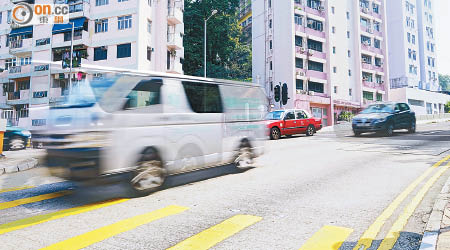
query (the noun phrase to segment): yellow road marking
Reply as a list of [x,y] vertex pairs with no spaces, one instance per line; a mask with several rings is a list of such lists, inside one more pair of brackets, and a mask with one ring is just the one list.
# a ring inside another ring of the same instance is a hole
[[13,191],[17,191],[27,189],[34,188],[34,186],[21,186],[23,187],[19,187],[4,189],[0,189],[0,193],[10,192]]
[[85,205],[77,207],[66,209],[59,211],[47,214],[39,215],[19,220],[4,224],[0,225],[0,235],[9,232],[35,225],[65,217],[82,213],[117,204],[121,203],[129,199],[120,199],[118,200],[107,201],[91,204]]
[[237,233],[247,227],[250,226],[259,221],[262,220],[262,217],[253,216],[249,215],[236,215],[222,222],[199,233],[187,239],[166,250],[205,250],[210,248],[229,237]]
[[57,198],[66,195],[70,193],[69,191],[61,191],[63,192],[58,192],[46,194],[41,195],[28,198],[25,198],[11,201],[7,202],[0,203],[0,210],[15,207],[17,206],[26,204],[40,201],[50,199]]
[[168,216],[180,213],[188,209],[189,208],[178,206],[169,206],[164,208],[123,220],[118,222],[74,237],[57,243],[41,249],[51,250],[49,249],[62,250],[60,249],[69,250],[76,250],[84,248],[95,243],[99,242],[116,235],[133,229],[137,227],[151,222]]
[[353,229],[328,225],[323,227],[318,231],[310,238],[308,240],[299,250],[335,250],[339,249],[342,244],[353,231]]
[[400,233],[404,227],[407,223],[410,217],[421,202],[428,191],[433,185],[441,176],[442,174],[450,168],[450,161],[446,166],[440,169],[433,177],[429,179],[416,195],[397,219],[380,245],[378,249],[381,250],[385,250],[392,249],[400,235]]
[[441,164],[450,159],[450,155],[449,155],[433,165],[432,167],[428,169],[419,177],[412,183],[385,209],[380,216],[378,216],[371,226],[367,229],[361,237],[357,244],[352,250],[364,250],[368,248],[372,245],[373,240],[374,240],[384,224],[392,215],[398,207],[408,196],[427,176],[431,174],[433,170],[440,166]]

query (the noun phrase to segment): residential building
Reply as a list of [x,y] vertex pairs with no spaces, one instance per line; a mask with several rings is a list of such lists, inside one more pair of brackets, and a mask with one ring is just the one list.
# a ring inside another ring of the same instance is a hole
[[438,80],[437,61],[436,40],[434,10],[436,4],[436,0],[400,0],[396,1],[387,1],[388,22],[390,74],[391,100],[407,102],[419,114],[431,114],[444,112],[444,106],[445,102],[450,100],[450,96],[437,92],[440,90]]
[[251,43],[252,35],[252,12],[251,1],[253,0],[240,0],[239,3],[238,15],[239,19],[239,25],[241,25],[243,33],[243,39],[242,37],[243,42],[250,43]]
[[[156,71],[183,74],[182,67],[184,54],[183,43],[184,26],[183,21],[183,0],[156,1],[152,0],[141,1],[137,0],[62,0],[55,3],[68,3],[70,7],[70,24],[45,24],[23,27],[18,27],[10,22],[10,11],[16,1],[0,0],[0,68],[4,69],[0,76],[1,91],[0,98],[0,106],[2,110],[2,116],[12,124],[32,130],[45,128],[48,107],[63,100],[68,92],[70,76],[72,80],[72,85],[76,86],[81,80],[102,77],[101,74],[88,74],[83,66],[103,66],[124,69]],[[71,35],[72,22],[74,24],[72,74],[69,75]]]
[[[311,112],[314,116],[322,118],[325,125],[333,125],[342,111],[357,111],[366,105],[377,100],[387,100],[388,93],[387,82],[388,77],[387,58],[386,27],[384,1],[378,0],[371,1],[333,0],[295,0],[289,1],[255,0],[252,5],[253,19],[253,78],[264,87],[274,109],[285,108],[302,108]],[[289,100],[286,105],[274,100],[276,87],[287,83]]]

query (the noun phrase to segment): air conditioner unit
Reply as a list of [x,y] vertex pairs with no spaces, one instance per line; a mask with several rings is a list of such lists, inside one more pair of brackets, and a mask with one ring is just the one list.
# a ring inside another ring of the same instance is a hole
[[305,76],[305,73],[303,72],[296,72],[296,75],[299,76]]
[[307,50],[303,47],[301,47],[300,50],[301,53],[303,53]]
[[319,6],[318,10],[320,11],[324,11],[325,10],[324,6]]
[[96,19],[95,22],[95,24],[101,24],[102,23],[101,19]]
[[369,13],[370,9],[369,11],[369,8],[364,8],[364,13]]
[[312,49],[308,49],[308,55],[313,55],[313,50]]
[[363,81],[368,81],[369,79],[367,77],[363,77]]
[[315,96],[315,92],[314,91],[310,91],[309,90],[308,95],[313,96]]
[[370,43],[368,41],[364,41],[363,44],[367,46],[370,46]]

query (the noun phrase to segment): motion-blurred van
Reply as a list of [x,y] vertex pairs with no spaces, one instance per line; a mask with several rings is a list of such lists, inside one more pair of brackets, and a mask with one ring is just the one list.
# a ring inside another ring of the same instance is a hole
[[219,165],[234,163],[239,167],[245,168],[252,164],[253,159],[263,153],[263,143],[268,138],[264,120],[267,108],[266,98],[262,89],[254,84],[174,75],[110,73],[96,73],[94,77],[75,82],[65,102],[50,109],[48,126],[44,137],[40,139],[47,151],[47,165],[53,175],[72,180],[90,180],[127,173],[127,181],[132,190],[138,195],[145,195],[155,190],[163,184],[166,176]]

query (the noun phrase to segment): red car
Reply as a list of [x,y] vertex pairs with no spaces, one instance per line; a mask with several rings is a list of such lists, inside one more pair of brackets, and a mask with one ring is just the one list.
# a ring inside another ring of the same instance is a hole
[[270,138],[274,140],[278,139],[282,136],[289,136],[297,134],[305,134],[308,136],[313,136],[316,132],[322,128],[322,120],[319,118],[315,118],[311,116],[307,111],[301,110],[296,109],[294,110],[280,110],[271,112],[267,114],[266,118],[267,122],[267,126],[270,132]]

